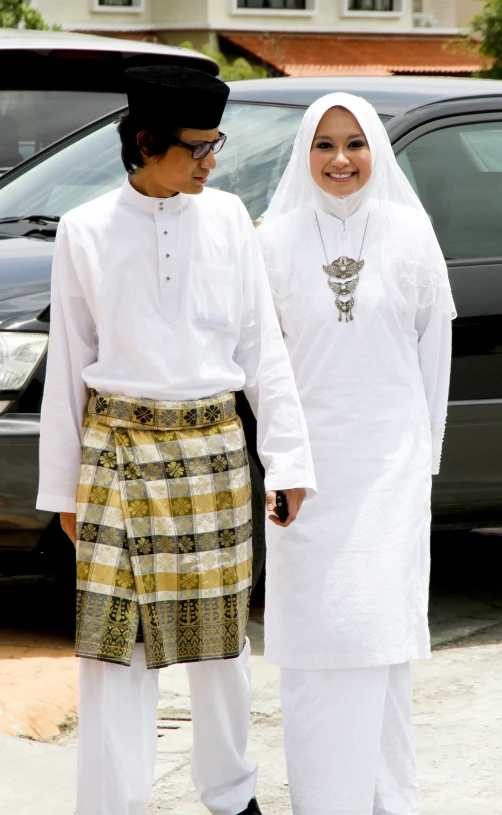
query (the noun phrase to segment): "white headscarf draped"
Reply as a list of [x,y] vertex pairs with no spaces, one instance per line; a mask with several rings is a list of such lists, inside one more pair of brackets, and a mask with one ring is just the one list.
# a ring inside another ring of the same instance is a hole
[[[323,211],[344,221],[371,200],[372,206],[378,211],[380,224],[378,232],[381,262],[387,265],[391,263],[403,285],[411,285],[427,290],[427,296],[421,297],[421,304],[427,306],[437,299],[440,289],[443,293],[440,299],[446,311],[451,311],[451,295],[445,262],[428,217],[418,197],[397,162],[385,128],[373,106],[360,97],[345,93],[333,93],[320,98],[309,107],[304,116],[295,140],[291,157],[263,220],[263,227],[268,230],[275,220],[299,209]],[[352,195],[341,199],[321,190],[312,178],[310,167],[311,146],[320,120],[329,109],[336,106],[344,107],[355,116],[368,142],[372,160],[371,177],[364,187]],[[401,255],[402,237],[396,229],[396,214],[402,206],[415,213],[417,225],[421,225],[420,233],[427,233],[427,258],[417,263]],[[293,250],[294,234],[289,249]]]

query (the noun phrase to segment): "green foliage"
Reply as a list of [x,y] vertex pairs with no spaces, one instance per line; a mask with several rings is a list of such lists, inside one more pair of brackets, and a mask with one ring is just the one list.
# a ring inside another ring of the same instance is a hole
[[472,28],[481,37],[481,42],[479,48],[480,53],[488,59],[493,60],[493,64],[491,68],[479,72],[477,76],[499,79],[502,79],[502,0],[486,0],[483,10],[474,17],[472,21]]
[[22,28],[34,30],[61,30],[61,26],[49,26],[44,20],[41,14],[38,10],[30,8],[30,0],[26,0],[26,2],[20,2],[20,0],[0,0],[0,28]]
[[[218,64],[220,68],[220,76],[226,81],[245,79],[250,79],[265,78],[268,74],[264,68],[252,65],[249,61],[242,57],[238,57],[231,61],[223,54],[220,51],[212,52],[208,44],[201,48],[201,53],[214,59]],[[196,50],[190,41],[182,42],[182,47],[188,48],[192,50]]]

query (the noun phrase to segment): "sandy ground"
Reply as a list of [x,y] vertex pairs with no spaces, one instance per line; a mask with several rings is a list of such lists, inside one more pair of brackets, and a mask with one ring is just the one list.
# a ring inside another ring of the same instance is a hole
[[[500,677],[502,658],[502,539],[472,536],[444,537],[434,561],[430,613],[434,651],[433,660],[413,664],[415,729],[422,798],[421,815],[497,815],[502,812],[502,683]],[[76,769],[78,668],[70,639],[51,629],[50,585],[24,588],[18,585],[1,593],[0,616],[5,626],[0,632],[0,811],[5,815],[72,815]],[[204,812],[192,789],[189,771],[191,728],[187,681],[183,666],[161,670],[158,718],[159,751],[149,815],[200,815]],[[291,813],[283,754],[278,691],[278,669],[263,660],[262,608],[259,602],[253,609],[249,630],[253,651],[252,663],[254,692],[249,753],[260,765],[258,796],[265,815]]]

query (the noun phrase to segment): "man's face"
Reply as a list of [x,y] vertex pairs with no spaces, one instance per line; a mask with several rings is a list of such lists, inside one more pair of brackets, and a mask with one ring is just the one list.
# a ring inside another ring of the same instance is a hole
[[[201,159],[193,159],[190,150],[183,146],[173,145],[162,158],[146,160],[145,169],[153,182],[168,193],[173,194],[177,192],[188,194],[200,194],[203,190],[211,170],[216,167],[216,161],[214,153],[211,149],[207,156]],[[219,138],[220,132],[218,128],[208,130],[186,129],[179,130],[177,140],[194,147],[204,142],[214,142]]]

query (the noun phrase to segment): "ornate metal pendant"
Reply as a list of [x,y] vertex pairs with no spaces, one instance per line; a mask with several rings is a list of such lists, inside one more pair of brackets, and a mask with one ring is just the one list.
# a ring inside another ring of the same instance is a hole
[[329,275],[344,280],[356,276],[363,267],[364,265],[364,260],[357,261],[346,257],[347,256],[342,256],[337,260],[328,265],[323,265],[323,270]]
[[341,301],[337,296],[335,303],[340,312],[338,320],[340,323],[342,320],[342,313],[345,313],[346,322],[353,320],[352,310],[354,305],[354,300],[355,299],[351,298],[347,301]]
[[[352,294],[358,284],[359,280],[358,274],[364,265],[364,260],[357,261],[342,255],[340,258],[327,265],[323,265],[323,270],[329,276],[328,283],[330,288],[336,296],[335,303],[339,311],[339,316],[338,321],[342,322],[342,314],[345,314],[345,321],[348,322],[354,320],[352,312],[355,302],[353,296],[348,300],[341,300],[340,296],[347,296]],[[339,280],[348,282],[340,282],[330,279],[333,277],[340,279]]]

